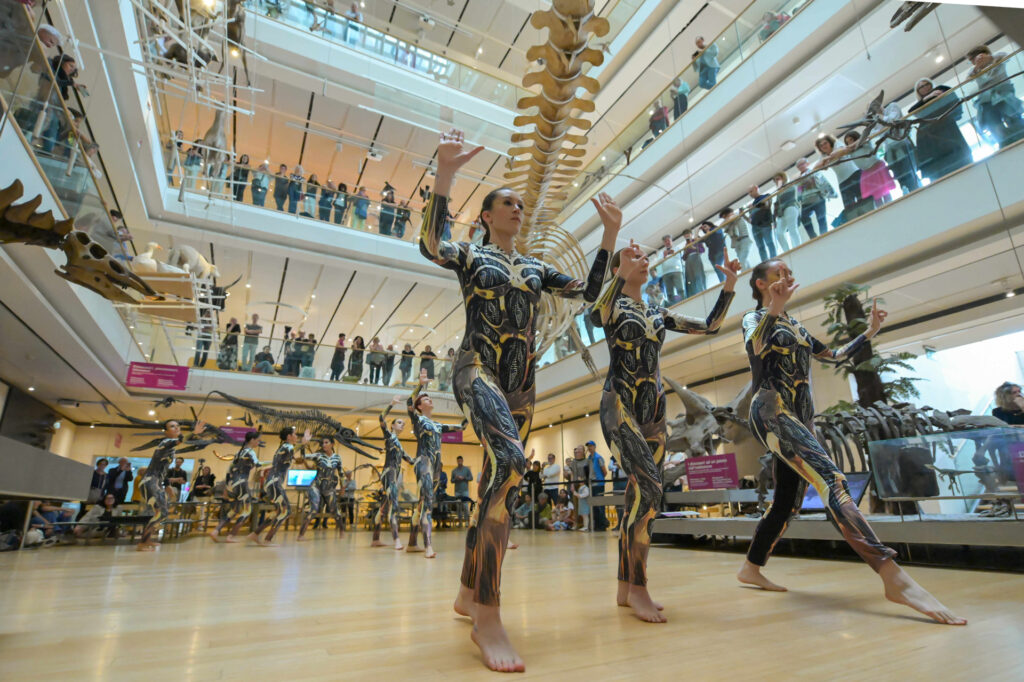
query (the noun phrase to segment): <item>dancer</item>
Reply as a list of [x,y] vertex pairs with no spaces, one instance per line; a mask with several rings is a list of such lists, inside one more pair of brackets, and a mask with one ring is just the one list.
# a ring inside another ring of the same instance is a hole
[[[334,452],[334,440],[329,437],[320,438],[320,451],[314,459],[316,470],[316,476],[309,486],[307,494],[310,508],[301,528],[297,540],[302,541],[309,525],[314,516],[322,511],[334,517],[340,538],[344,537],[345,520],[339,510],[338,489],[342,476],[343,469],[340,455]],[[326,519],[323,524],[326,529]]]
[[252,515],[253,501],[249,480],[252,469],[260,465],[254,448],[258,445],[260,435],[258,431],[252,430],[246,433],[242,447],[233,459],[226,476],[225,495],[226,499],[221,519],[216,528],[210,531],[209,535],[214,542],[220,542],[219,534],[225,526],[230,524],[230,529],[224,541],[229,543],[236,542],[233,538],[245,520]]
[[[432,547],[432,511],[441,469],[441,433],[465,430],[466,421],[459,425],[441,424],[432,420],[433,404],[430,396],[420,391],[430,380],[426,369],[421,369],[419,382],[411,395],[407,400],[407,407],[410,419],[417,442],[417,453],[413,465],[419,489],[419,501],[413,518],[409,541],[406,551],[411,552],[425,551],[425,558],[431,559],[437,556]],[[424,549],[417,546],[417,536],[421,526],[424,537]]]
[[404,428],[405,421],[398,416],[393,420],[390,430],[385,419],[393,407],[405,399],[401,396],[396,396],[388,406],[379,415],[380,426],[385,439],[385,460],[381,475],[381,491],[380,504],[374,522],[374,528],[371,547],[385,546],[380,540],[382,520],[387,516],[390,527],[395,550],[405,549],[399,539],[398,508],[399,482],[403,460],[413,465],[415,461],[406,454],[399,440],[399,436]]
[[[259,545],[268,547],[273,546],[272,539],[290,514],[290,504],[285,489],[288,474],[294,455],[295,444],[299,442],[294,425],[283,428],[280,432],[281,444],[274,455],[268,475],[263,485],[263,490],[267,501],[274,506],[274,510],[265,517],[263,523],[247,538]],[[306,445],[310,439],[310,433],[307,429],[301,442]],[[260,536],[269,526],[269,530],[262,541]]]
[[[154,532],[169,514],[168,503],[163,481],[171,462],[175,459],[175,449],[182,441],[180,424],[177,420],[169,419],[163,423],[163,439],[159,442],[139,484],[140,494],[146,505],[154,513],[145,526],[136,549],[140,551],[154,551],[159,544],[153,539]],[[205,429],[205,422],[198,421],[192,433],[199,434]]]
[[661,472],[666,442],[665,395],[661,381],[659,358],[666,331],[688,334],[717,334],[734,295],[735,282],[742,267],[738,260],[730,260],[724,250],[724,264],[715,266],[725,277],[723,289],[705,321],[676,314],[662,307],[646,304],[642,301],[642,289],[649,276],[649,261],[637,245],[631,245],[612,256],[610,267],[614,279],[593,308],[592,321],[604,328],[610,356],[609,367],[600,405],[600,422],[605,439],[627,476],[624,507],[628,515],[623,521],[620,535],[617,604],[631,607],[637,617],[647,622],[664,623],[666,619],[648,593],[646,566],[650,540],[650,525],[659,511],[662,493]]
[[456,171],[484,148],[464,149],[462,132],[453,130],[442,135],[438,148],[435,188],[427,204],[420,239],[421,252],[432,261],[458,274],[467,313],[466,331],[455,359],[452,378],[454,394],[463,412],[470,418],[486,452],[481,473],[480,498],[468,531],[460,590],[454,606],[457,613],[473,618],[472,640],[479,646],[486,666],[504,672],[524,671],[524,664],[512,646],[499,616],[500,569],[508,541],[515,494],[526,467],[522,441],[530,430],[535,392],[535,336],[542,292],[594,302],[598,296],[601,279],[621,223],[621,212],[606,194],[594,200],[605,226],[603,240],[591,272],[593,286],[570,278],[536,258],[518,254],[513,244],[523,222],[523,202],[516,191],[508,189],[495,189],[483,199],[480,221],[486,231],[482,245],[442,240],[448,198]]
[[743,333],[756,393],[750,407],[750,429],[766,449],[774,454],[775,490],[773,502],[757,526],[746,559],[738,575],[738,581],[770,591],[787,591],[762,575],[761,570],[784,531],[792,514],[798,511],[808,482],[827,505],[830,520],[860,557],[881,576],[886,599],[909,606],[943,624],[960,625],[966,624],[914,581],[895,561],[896,552],[880,543],[850,495],[846,480],[815,437],[812,422],[814,411],[810,387],[810,356],[824,362],[840,362],[853,355],[864,342],[877,334],[887,314],[874,301],[868,330],[840,349],[832,350],[809,334],[784,308],[798,287],[788,266],[776,258],[754,266],[750,281],[757,308],[743,316]]

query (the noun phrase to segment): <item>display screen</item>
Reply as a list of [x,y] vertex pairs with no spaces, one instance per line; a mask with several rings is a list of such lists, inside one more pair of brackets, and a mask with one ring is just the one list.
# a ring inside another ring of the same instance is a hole
[[288,473],[287,484],[288,486],[297,487],[308,487],[316,476],[316,470],[291,469]]
[[[865,493],[870,477],[870,472],[857,472],[853,473],[845,473],[851,496],[856,504],[859,504]],[[814,487],[808,486],[801,507],[801,512],[809,513],[824,512],[825,508]]]

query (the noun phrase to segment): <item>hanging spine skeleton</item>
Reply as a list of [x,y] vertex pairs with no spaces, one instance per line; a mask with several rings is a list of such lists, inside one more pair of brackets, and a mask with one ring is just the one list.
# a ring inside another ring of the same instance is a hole
[[65,252],[68,261],[54,272],[71,283],[85,287],[112,301],[133,304],[140,301],[128,292],[133,291],[144,297],[159,300],[163,298],[140,277],[111,255],[85,232],[74,229],[74,219],[56,221],[51,211],[36,212],[42,202],[42,194],[20,205],[14,202],[24,193],[24,185],[16,179],[9,187],[0,190],[0,243],[33,245]]
[[[530,22],[536,29],[548,29],[548,40],[527,50],[528,61],[543,63],[543,68],[525,75],[522,82],[525,89],[540,85],[540,93],[519,99],[518,107],[523,111],[535,108],[537,112],[516,116],[515,126],[534,126],[531,132],[513,134],[506,179],[523,197],[525,219],[516,244],[519,252],[540,258],[572,277],[585,281],[587,274],[585,255],[578,241],[553,221],[567,197],[566,188],[580,172],[587,136],[572,130],[587,131],[591,123],[579,115],[595,111],[594,101],[576,97],[581,87],[593,95],[599,91],[599,82],[583,73],[586,64],[599,65],[604,61],[602,51],[588,47],[591,36],[605,36],[609,29],[608,20],[594,15],[594,0],[554,0],[551,9],[533,12]],[[542,300],[536,352],[541,354],[568,329],[591,365],[573,321],[580,304],[545,295]]]

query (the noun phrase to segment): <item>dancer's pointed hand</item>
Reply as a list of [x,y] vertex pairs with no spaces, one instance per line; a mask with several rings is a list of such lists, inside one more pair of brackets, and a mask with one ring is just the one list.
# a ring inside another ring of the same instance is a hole
[[437,162],[439,171],[443,169],[448,171],[453,172],[467,163],[485,148],[483,146],[467,149],[464,143],[464,134],[461,130],[453,129],[441,134],[437,152]]
[[724,265],[715,265],[716,269],[723,273],[725,277],[724,288],[725,291],[734,291],[738,276],[742,269],[742,265],[738,259],[729,259],[728,249],[724,247],[723,251]]

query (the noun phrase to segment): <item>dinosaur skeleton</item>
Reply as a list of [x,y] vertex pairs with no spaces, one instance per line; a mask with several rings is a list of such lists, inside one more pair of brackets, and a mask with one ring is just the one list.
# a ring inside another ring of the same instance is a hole
[[[112,256],[86,232],[74,229],[74,219],[56,221],[51,211],[41,213],[35,212],[42,202],[41,194],[26,202],[19,204],[14,203],[24,193],[24,185],[17,179],[9,187],[0,190],[0,244],[18,243],[63,251],[68,261],[57,270],[56,274],[74,284],[85,287],[114,302],[137,304],[142,296],[156,301],[164,299],[148,283]],[[139,297],[133,296],[128,292],[135,292]]]
[[210,391],[203,402],[203,408],[212,396],[217,396],[248,411],[271,431],[277,431],[289,426],[295,426],[299,431],[308,429],[314,439],[329,438],[363,456],[375,460],[380,458],[362,449],[361,446],[377,451],[376,446],[360,438],[356,432],[317,409],[297,410],[279,410],[262,404],[249,401],[218,391]]

